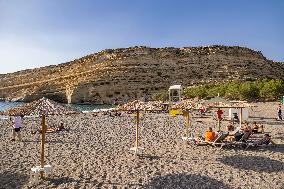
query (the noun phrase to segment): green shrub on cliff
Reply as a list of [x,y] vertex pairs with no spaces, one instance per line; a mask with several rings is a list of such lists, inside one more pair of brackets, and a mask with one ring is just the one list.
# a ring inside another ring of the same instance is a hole
[[168,101],[168,92],[166,91],[160,91],[160,92],[153,94],[152,97],[153,100],[162,101]]
[[[183,94],[187,98],[193,98],[197,97],[205,99],[211,98],[220,95],[218,96],[224,97],[229,99],[240,100],[277,100],[281,98],[284,94],[284,80],[272,79],[271,80],[265,79],[250,81],[233,81],[225,83],[215,84],[210,84],[185,88]],[[165,101],[168,100],[168,91],[162,91],[153,95],[152,94],[152,99]]]
[[272,79],[272,80],[265,82],[260,90],[260,97],[271,100],[271,99],[275,99],[275,97],[281,97],[284,93],[284,82],[281,80],[276,80]]
[[196,97],[203,98],[208,98],[216,96],[220,96],[225,97],[230,99],[243,100],[276,100],[280,98],[284,93],[284,84],[283,80],[274,79],[270,80],[266,79],[250,81],[233,81],[225,83],[200,86],[193,87],[189,87],[184,90],[184,95],[188,98],[192,98]]

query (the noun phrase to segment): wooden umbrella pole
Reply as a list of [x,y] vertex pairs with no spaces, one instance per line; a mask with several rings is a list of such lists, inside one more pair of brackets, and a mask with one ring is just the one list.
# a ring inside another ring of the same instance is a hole
[[190,123],[189,118],[189,114],[187,111],[186,116],[186,136],[188,139],[189,135],[189,125]]
[[136,141],[135,146],[137,151],[138,151],[138,147],[139,143],[137,142],[139,142],[138,135],[139,119],[139,110],[137,110],[136,121]]
[[[40,159],[41,163],[41,168],[44,168],[44,151],[45,139],[46,125],[45,126],[46,117],[44,113],[42,116],[42,131],[41,146],[41,161]],[[40,174],[40,176],[43,180],[44,176],[43,173],[45,172],[41,171]]]
[[220,119],[218,117],[218,131],[220,131],[220,126],[221,128],[220,123]]
[[242,108],[240,108],[240,128],[242,125]]

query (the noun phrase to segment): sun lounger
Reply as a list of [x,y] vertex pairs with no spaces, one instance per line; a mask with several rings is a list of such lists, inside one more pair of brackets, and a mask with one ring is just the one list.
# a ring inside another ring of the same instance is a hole
[[226,147],[232,147],[230,146],[245,148],[247,146],[247,142],[252,134],[249,132],[247,132],[243,134],[242,138],[238,141],[230,141],[230,142],[228,141],[224,142],[221,144],[221,148]]
[[251,135],[251,133],[249,132],[245,132],[242,137],[239,141],[235,141],[238,142],[247,142],[249,138]]
[[269,143],[267,144],[261,143],[260,141],[256,141],[247,143],[246,149],[251,148],[265,148],[271,146],[275,146],[277,145],[274,141],[270,139]]
[[228,136],[229,136],[229,135],[228,131],[227,133],[220,132],[222,133],[218,134],[217,138],[212,142],[206,141],[207,143],[213,146],[222,145],[224,139]]
[[210,145],[214,146],[214,147],[218,145],[222,145],[223,141],[229,134],[230,133],[224,133],[222,132],[218,134],[217,138],[213,141],[212,142],[203,140],[197,141],[195,141],[195,144],[198,145]]
[[230,137],[231,136],[235,135],[239,130],[240,132],[241,127],[240,126],[238,127],[233,131],[229,132]]

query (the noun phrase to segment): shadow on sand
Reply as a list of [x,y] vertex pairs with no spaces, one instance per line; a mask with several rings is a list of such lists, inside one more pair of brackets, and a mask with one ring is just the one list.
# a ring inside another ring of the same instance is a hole
[[66,184],[75,182],[77,183],[78,181],[72,178],[68,177],[61,177],[59,178],[51,178],[47,179],[47,180],[57,187],[58,186],[62,184]]
[[284,153],[284,144],[278,144],[275,146],[268,146],[260,147],[252,148],[248,148],[247,151],[250,150],[255,150],[264,151],[268,151],[277,152]]
[[2,173],[0,173],[0,188],[7,189],[18,189],[22,188],[22,186],[28,182],[29,182],[29,176],[18,173],[4,172]]
[[155,177],[150,180],[147,184],[143,186],[143,188],[156,189],[173,189],[180,188],[184,189],[188,188],[195,189],[229,189],[229,186],[225,185],[224,183],[209,177],[198,175],[192,174],[188,175],[184,174],[169,174],[171,175],[167,175],[159,177]]
[[280,172],[284,170],[284,163],[280,161],[271,159],[265,157],[257,156],[247,156],[238,155],[234,156],[226,156],[219,159],[219,161],[223,163],[224,164],[231,166],[237,169],[250,170],[252,170],[258,172],[265,172],[269,173],[276,172]]
[[50,182],[48,183],[51,184],[55,187],[62,187],[68,188],[66,187],[72,183],[76,185],[72,187],[79,188],[81,187],[79,186],[83,186],[87,184],[91,184],[93,188],[100,188],[105,187],[109,188],[126,187],[136,187],[134,188],[140,187],[141,189],[142,185],[143,184],[127,183],[121,183],[106,181],[100,181],[94,180],[90,181],[90,178],[84,178],[76,179],[68,177],[59,177],[61,178],[56,178],[46,179]]
[[143,155],[138,155],[139,159],[147,159],[151,161],[154,160],[158,160],[161,158],[159,156],[155,156],[147,154],[141,154]]

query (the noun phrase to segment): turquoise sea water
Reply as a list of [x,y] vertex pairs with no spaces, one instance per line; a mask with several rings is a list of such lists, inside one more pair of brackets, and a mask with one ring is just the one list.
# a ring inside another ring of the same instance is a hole
[[[72,104],[66,105],[68,104],[64,104],[62,105],[70,106],[75,109],[79,111],[91,111],[99,109],[107,109],[112,108],[115,106],[109,105],[105,105],[89,104]],[[3,111],[8,109],[11,108],[24,104],[23,102],[0,102],[0,111]]]

